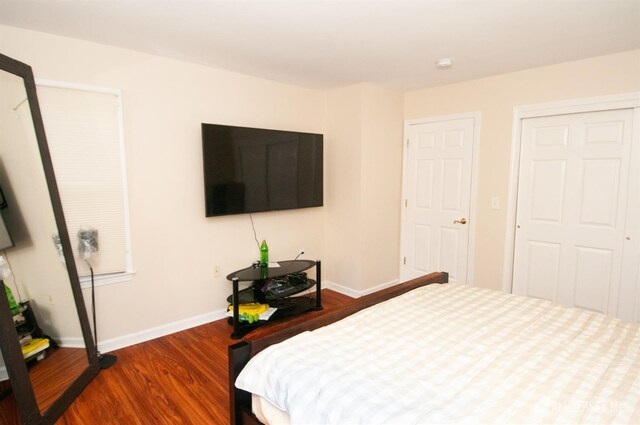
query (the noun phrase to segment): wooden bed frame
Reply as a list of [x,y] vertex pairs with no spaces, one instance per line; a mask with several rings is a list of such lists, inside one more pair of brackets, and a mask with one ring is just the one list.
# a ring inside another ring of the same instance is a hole
[[431,284],[448,282],[448,272],[435,272],[357,299],[351,304],[335,311],[322,315],[288,326],[284,323],[278,329],[274,329],[270,326],[257,329],[247,339],[228,347],[229,372],[230,424],[235,425],[261,424],[251,411],[251,393],[235,388],[235,382],[240,372],[253,356],[269,346],[285,340],[302,332],[313,330],[335,322],[359,311],[417,288]]

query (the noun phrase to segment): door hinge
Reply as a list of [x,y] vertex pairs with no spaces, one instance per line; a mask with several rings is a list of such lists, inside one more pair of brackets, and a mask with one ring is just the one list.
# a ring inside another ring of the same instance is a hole
[[410,139],[406,139],[406,147],[408,148],[409,147]]
[[406,265],[406,257],[403,257],[403,265]]
[[408,201],[409,200],[405,199],[404,206],[407,207],[408,205]]

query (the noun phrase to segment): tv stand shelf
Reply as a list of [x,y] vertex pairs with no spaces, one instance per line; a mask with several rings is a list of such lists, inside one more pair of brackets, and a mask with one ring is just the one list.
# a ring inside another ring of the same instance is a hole
[[[227,279],[233,282],[233,294],[226,300],[233,305],[233,317],[228,320],[233,326],[232,338],[237,339],[241,338],[254,329],[268,322],[261,320],[250,324],[239,320],[239,304],[253,302],[266,303],[278,309],[268,321],[272,321],[300,314],[312,310],[321,310],[321,262],[309,260],[288,260],[278,262],[278,267],[250,267],[236,271],[228,275]],[[308,279],[304,282],[287,287],[279,294],[271,293],[265,290],[272,281],[272,279],[281,278],[301,273],[314,267],[316,271],[316,280]],[[316,297],[298,296],[291,296],[309,289],[316,286]],[[246,288],[239,291],[239,284],[241,282],[253,282]]]

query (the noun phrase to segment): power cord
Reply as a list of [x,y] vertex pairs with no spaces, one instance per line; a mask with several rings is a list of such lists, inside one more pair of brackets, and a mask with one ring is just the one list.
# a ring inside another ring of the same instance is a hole
[[260,244],[258,240],[255,228],[254,222],[252,216],[251,212],[250,214],[249,214],[253,231],[255,241],[259,251],[260,249]]
[[94,271],[91,265],[88,260],[84,260],[90,270],[91,282],[91,296],[92,318],[93,322],[94,338],[98,359],[101,369],[106,369],[112,366],[117,361],[117,357],[115,355],[105,354],[101,354],[98,349],[97,328],[96,314],[95,299],[95,288]]

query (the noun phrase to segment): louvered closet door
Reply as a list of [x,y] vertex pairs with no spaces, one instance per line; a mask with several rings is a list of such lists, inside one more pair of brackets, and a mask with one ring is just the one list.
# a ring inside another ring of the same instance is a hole
[[625,218],[628,195],[633,113],[632,109],[608,111],[537,118],[523,120],[515,247],[513,293],[551,300],[565,305],[580,307],[617,316],[625,234]]

